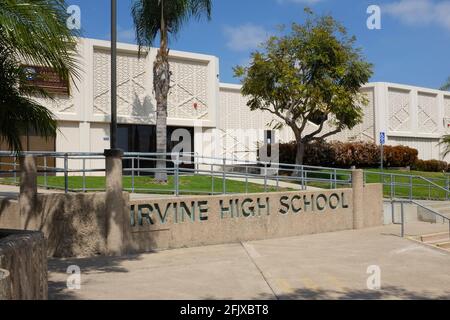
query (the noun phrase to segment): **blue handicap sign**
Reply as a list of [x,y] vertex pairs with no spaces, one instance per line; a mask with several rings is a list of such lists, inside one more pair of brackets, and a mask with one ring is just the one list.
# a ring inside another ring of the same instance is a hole
[[381,132],[380,135],[380,144],[383,145],[385,144],[386,140],[386,136],[385,132]]

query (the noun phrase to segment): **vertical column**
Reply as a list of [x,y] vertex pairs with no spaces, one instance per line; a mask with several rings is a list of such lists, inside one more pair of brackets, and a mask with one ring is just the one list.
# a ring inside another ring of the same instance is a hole
[[[381,83],[377,83],[374,88],[375,92],[374,93],[374,99],[375,99],[374,103],[375,107],[374,111],[375,119],[375,143],[379,145],[379,140],[380,132],[386,132],[388,135],[389,127],[389,116],[390,112],[389,107],[388,88],[385,84]],[[385,138],[388,139],[388,136]]]
[[408,132],[415,133],[415,134],[419,133],[424,129],[420,127],[419,122],[419,94],[418,90],[414,89],[409,92],[410,98],[410,123]]
[[21,221],[21,227],[27,230],[30,226],[30,224],[34,215],[36,203],[37,193],[37,169],[34,157],[32,156],[21,156],[19,162],[20,160],[20,187],[19,202]]
[[364,175],[363,170],[352,170],[352,178],[353,200],[353,229],[362,229],[364,226],[364,202],[363,198],[364,194]]
[[108,255],[123,255],[126,247],[124,234],[125,218],[124,208],[125,206],[125,202],[123,194],[122,171],[122,163],[123,151],[115,149],[116,150],[105,150],[106,170],[106,202],[105,207],[106,211],[105,215],[106,225],[106,246]]

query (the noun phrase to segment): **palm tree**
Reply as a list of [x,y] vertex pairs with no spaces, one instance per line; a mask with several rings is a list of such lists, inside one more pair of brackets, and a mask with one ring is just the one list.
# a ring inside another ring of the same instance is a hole
[[439,89],[445,91],[450,91],[450,76],[446,81],[446,83]]
[[47,96],[46,92],[38,88],[27,85],[26,74],[24,70],[13,58],[12,52],[8,49],[0,46],[0,137],[5,140],[10,149],[14,151],[21,151],[22,147],[20,137],[30,129],[42,136],[47,137],[54,136],[57,126],[52,113],[47,109],[26,96],[33,95]]
[[445,146],[445,149],[443,153],[443,158],[450,154],[450,135],[447,135],[442,138],[441,144]]
[[[132,14],[136,31],[136,37],[140,53],[143,46],[151,47],[159,34],[160,38],[160,45],[153,68],[155,97],[157,102],[156,114],[157,140],[157,153],[167,153],[167,104],[170,87],[170,79],[171,75],[169,61],[169,36],[176,36],[180,30],[183,24],[191,18],[199,18],[206,14],[208,20],[211,16],[211,0],[135,0],[132,6]],[[161,156],[157,161],[156,167],[157,171],[155,176],[156,180],[163,183],[167,182],[167,174],[165,173],[166,163],[166,158]]]
[[54,136],[56,132],[56,123],[51,113],[43,106],[35,102],[31,97],[37,95],[51,98],[44,90],[34,87],[27,82],[25,72],[21,64],[27,64],[51,68],[57,72],[63,81],[68,81],[79,76],[76,55],[76,43],[75,33],[67,28],[66,24],[67,16],[65,0],[0,0],[0,132],[0,140],[5,140],[10,149],[17,152],[23,150],[19,137],[32,129],[37,133],[46,137]]

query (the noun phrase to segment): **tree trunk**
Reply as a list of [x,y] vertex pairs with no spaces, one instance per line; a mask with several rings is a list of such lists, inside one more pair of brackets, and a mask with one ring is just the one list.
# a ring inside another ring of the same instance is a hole
[[156,165],[155,181],[162,183],[167,183],[168,179],[166,170],[167,166],[167,104],[170,87],[170,68],[169,61],[168,38],[167,30],[164,15],[164,2],[161,0],[161,11],[160,38],[161,36],[160,47],[155,60],[153,73],[154,77],[154,84],[155,96],[157,103],[156,128],[157,134],[157,153],[159,153]]
[[[296,162],[295,164],[299,166],[303,165],[304,159],[305,148],[305,144],[300,140],[302,139],[297,139],[296,150]],[[302,172],[299,167],[296,167],[292,174],[292,176],[298,177],[302,175]]]
[[297,141],[296,158],[296,165],[303,165],[304,159],[305,147],[305,143],[301,142],[302,141]]
[[[166,48],[161,48],[158,52],[154,66],[154,84],[155,96],[157,103],[156,125],[157,137],[157,153],[165,154],[167,151],[167,107],[168,95],[170,87],[170,68],[168,58],[168,52]],[[156,163],[156,167],[157,171],[155,175],[156,182],[167,183],[167,174],[166,170],[167,166],[167,159],[166,155],[160,155]]]

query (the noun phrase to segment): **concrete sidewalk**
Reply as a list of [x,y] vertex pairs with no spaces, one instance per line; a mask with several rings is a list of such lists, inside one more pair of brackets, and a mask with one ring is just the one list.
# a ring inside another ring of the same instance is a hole
[[[450,253],[430,248],[399,236],[400,228],[393,225],[357,231],[347,231],[290,238],[248,242],[244,243],[174,250],[119,258],[99,258],[49,261],[49,293],[51,299],[339,299],[450,299]],[[82,290],[74,291],[66,290],[67,270],[69,265],[77,265],[81,268]],[[419,223],[409,223],[407,229],[408,234],[422,234],[447,230],[448,226]],[[376,265],[381,268],[381,290],[367,290],[368,266]]]

